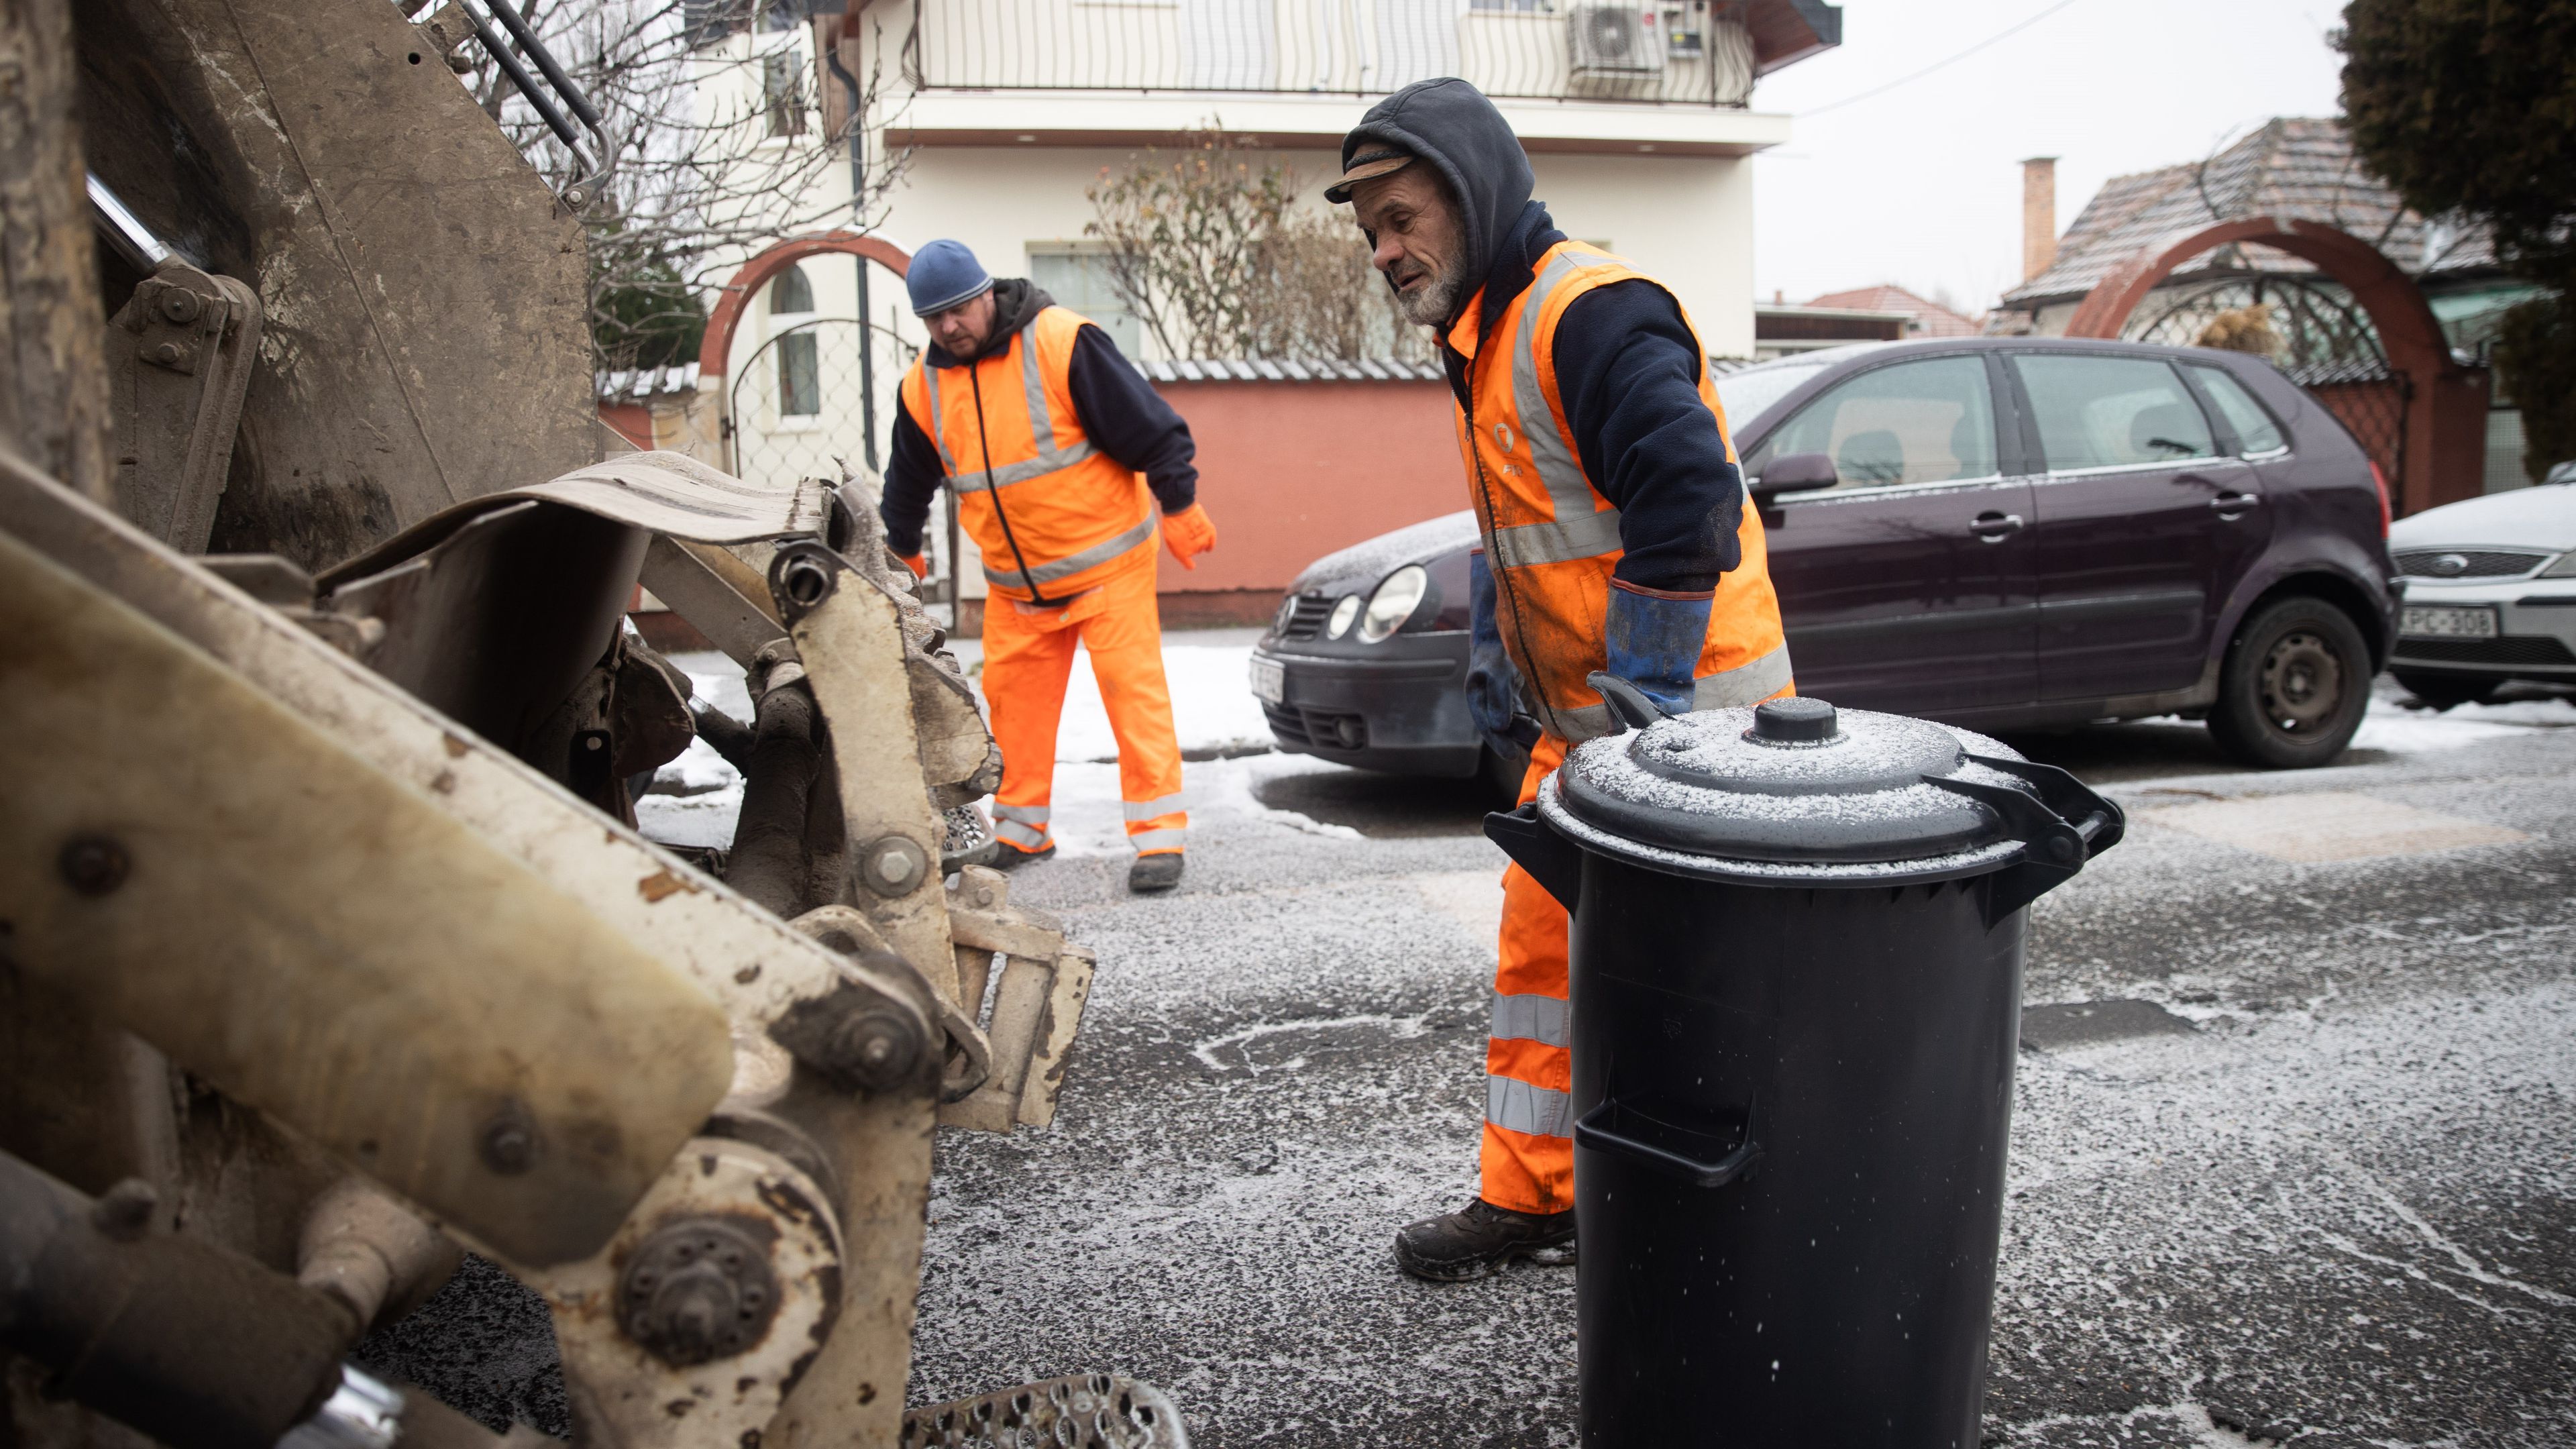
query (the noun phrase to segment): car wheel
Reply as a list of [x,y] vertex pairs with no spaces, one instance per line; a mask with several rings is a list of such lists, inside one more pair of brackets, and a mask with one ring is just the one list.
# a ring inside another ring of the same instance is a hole
[[2422,702],[2440,712],[2461,704],[2487,702],[2501,686],[2502,681],[2444,674],[2429,674],[2406,671],[2392,671],[2393,679]]
[[2368,647],[2358,627],[2340,608],[2314,597],[2289,597],[2260,608],[2239,627],[2222,669],[2219,698],[2207,721],[2215,741],[2233,758],[2264,768],[2307,768],[2329,763],[2345,750],[2367,707],[2372,673]]

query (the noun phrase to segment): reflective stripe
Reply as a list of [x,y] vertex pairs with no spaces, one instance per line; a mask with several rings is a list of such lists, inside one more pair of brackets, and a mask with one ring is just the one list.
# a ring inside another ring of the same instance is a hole
[[1551,706],[1548,711],[1556,727],[1554,732],[1571,744],[1578,744],[1623,732],[1626,726],[1614,717],[1606,703],[1582,706]]
[[1695,681],[1693,709],[1700,710],[1753,704],[1769,698],[1791,682],[1793,672],[1788,647],[1784,643],[1754,660],[1732,669],[1700,677]]
[[1599,557],[1621,548],[1621,515],[1615,508],[1577,515],[1572,520],[1562,519],[1500,528],[1489,535],[1489,554],[1505,569]]
[[1050,817],[1050,806],[1016,806],[997,803],[993,808],[993,813],[997,818],[1019,821],[1040,826],[1046,825]]
[[1529,1040],[1556,1047],[1570,1047],[1570,1003],[1564,998],[1533,994],[1511,994],[1496,992],[1493,997],[1490,1035],[1495,1038]]
[[1034,319],[1017,334],[1025,407],[1036,455],[1028,460],[976,470],[971,476],[960,469],[944,437],[939,433],[938,369],[924,360],[922,366],[931,416],[933,440],[955,488],[960,493],[984,491],[1040,477],[1089,459],[1096,451],[1087,437],[1070,448],[1059,449],[1054,435],[1042,369],[1037,357],[1036,324]]
[[1572,1114],[1570,1095],[1499,1075],[1489,1075],[1486,1121],[1493,1126],[1534,1136],[1570,1137]]
[[1123,803],[1124,819],[1131,823],[1151,820],[1160,816],[1181,811],[1186,808],[1186,791],[1149,801]]
[[1092,457],[1096,451],[1087,438],[1073,448],[1012,464],[995,467],[989,470],[989,481],[984,470],[952,478],[952,487],[961,494],[986,491],[1043,477]]
[[[1612,259],[1567,250],[1559,253],[1530,285],[1521,308],[1513,356],[1515,409],[1524,438],[1551,503],[1556,528],[1591,528],[1581,539],[1602,537],[1600,519],[1607,519],[1607,544],[1562,552],[1577,545],[1577,535],[1569,534],[1541,556],[1518,557],[1498,548],[1498,561],[1506,567],[1590,557],[1618,547],[1617,512],[1601,512],[1604,500],[1592,487],[1558,426],[1543,389],[1534,347],[1543,309],[1556,290],[1578,270],[1617,265]],[[1519,534],[1523,528],[1501,530],[1503,534]]]
[[1181,826],[1142,831],[1129,834],[1130,844],[1141,853],[1156,850],[1178,851],[1183,847],[1187,830]]
[[1071,576],[1115,558],[1151,540],[1155,531],[1155,520],[1150,516],[1134,527],[1104,542],[1063,559],[1029,569],[1025,581],[1020,570],[1001,570],[986,564],[985,571],[988,582],[1009,586],[1046,583]]
[[1046,840],[1046,832],[1042,826],[1035,827],[1013,820],[996,820],[994,832],[997,838],[1024,849],[1036,849],[1042,847]]

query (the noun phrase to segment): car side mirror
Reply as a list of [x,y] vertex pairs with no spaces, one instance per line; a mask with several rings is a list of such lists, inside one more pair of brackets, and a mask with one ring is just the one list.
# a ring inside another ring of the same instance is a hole
[[1799,453],[1772,458],[1750,487],[1756,500],[1765,500],[1782,493],[1810,491],[1837,486],[1841,480],[1832,458],[1825,453]]

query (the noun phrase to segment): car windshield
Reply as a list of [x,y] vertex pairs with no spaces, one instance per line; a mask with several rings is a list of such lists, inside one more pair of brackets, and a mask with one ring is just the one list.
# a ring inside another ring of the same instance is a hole
[[1779,362],[1726,374],[1715,379],[1715,385],[1730,431],[1739,431],[1752,425],[1761,413],[1830,364],[1819,361]]

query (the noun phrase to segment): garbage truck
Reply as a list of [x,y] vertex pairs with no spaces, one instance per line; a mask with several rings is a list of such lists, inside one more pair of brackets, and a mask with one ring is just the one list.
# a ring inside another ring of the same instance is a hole
[[[0,716],[10,750],[0,801],[0,1382],[12,1445],[221,1448],[522,1442],[350,1357],[479,1256],[543,1302],[582,1445],[808,1449],[964,1443],[1184,1445],[1187,1432],[1165,1395],[1105,1370],[943,1404],[905,1405],[935,1132],[1048,1124],[1094,970],[1092,956],[977,862],[999,755],[940,628],[883,542],[863,475],[754,485],[677,454],[613,450],[597,422],[587,336],[581,183],[551,187],[457,81],[447,58],[478,45],[549,123],[578,124],[586,105],[507,0],[22,0],[0,12],[0,260],[9,329],[0,375]],[[743,774],[743,809],[726,848],[665,849],[637,831],[634,785],[702,739]],[[687,619],[744,672],[745,718],[713,706],[626,621],[639,586]]]

